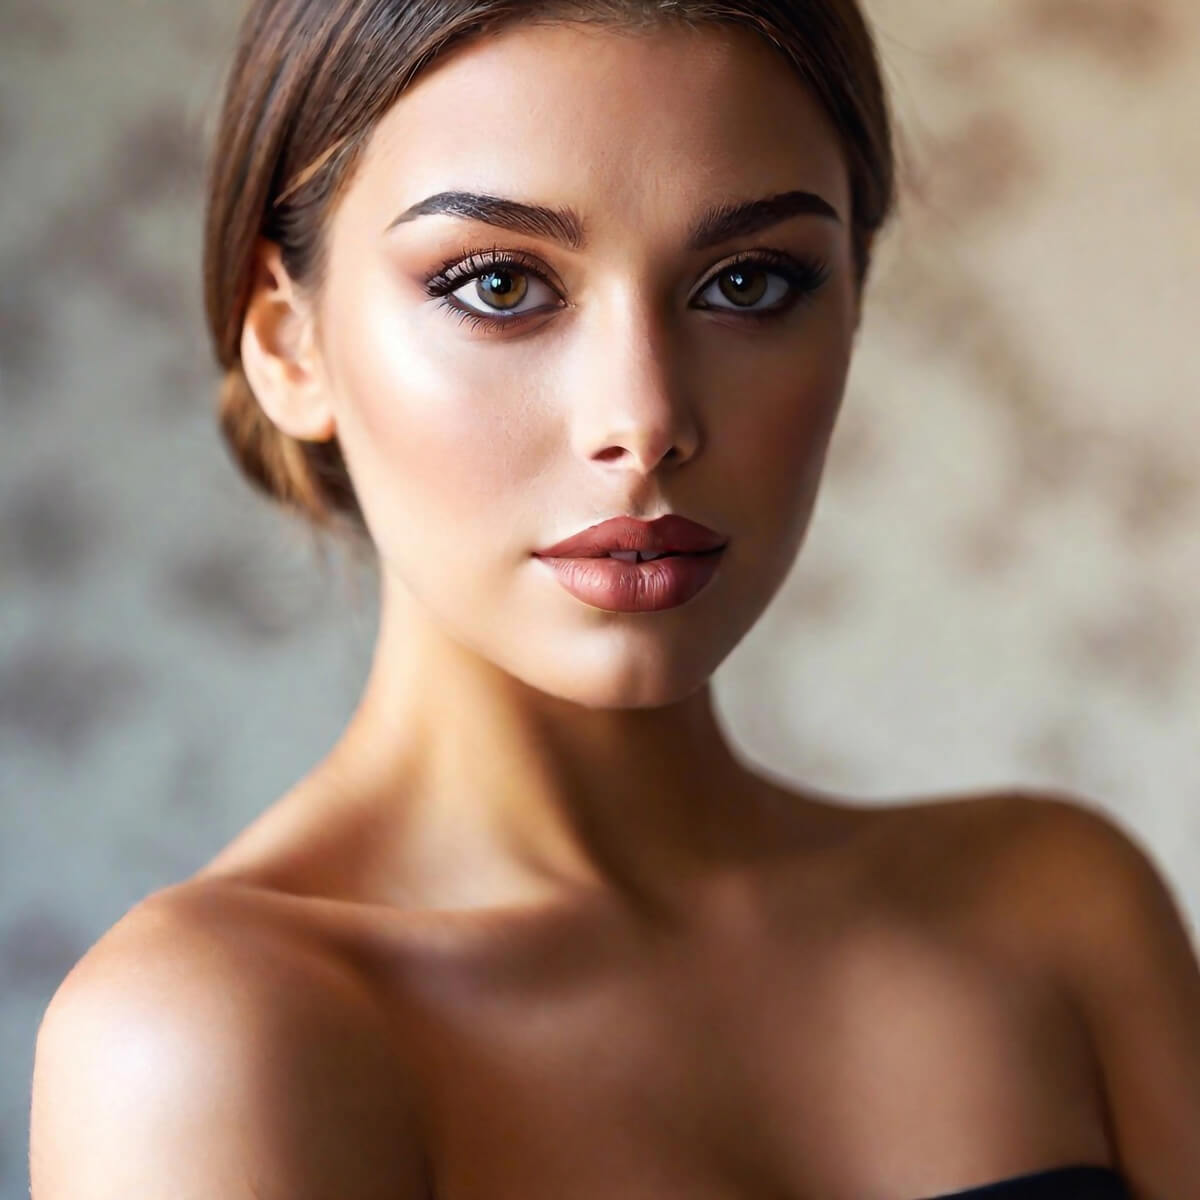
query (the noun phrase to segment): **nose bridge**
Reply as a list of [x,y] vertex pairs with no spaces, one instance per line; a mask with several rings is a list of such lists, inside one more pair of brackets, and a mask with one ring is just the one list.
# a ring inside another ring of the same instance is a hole
[[587,348],[581,356],[582,376],[572,387],[578,402],[571,402],[576,447],[585,458],[649,472],[671,452],[677,462],[693,456],[699,444],[698,414],[678,342],[678,334],[665,305],[648,288],[614,287],[604,299],[595,301],[577,329]]

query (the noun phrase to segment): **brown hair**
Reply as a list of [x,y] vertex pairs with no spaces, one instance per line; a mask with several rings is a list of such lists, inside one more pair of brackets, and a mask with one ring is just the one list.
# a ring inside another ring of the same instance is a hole
[[279,430],[259,407],[240,365],[240,341],[252,285],[253,252],[259,236],[278,243],[288,275],[308,289],[319,289],[324,269],[322,235],[331,211],[374,127],[419,73],[443,52],[469,38],[523,21],[575,21],[604,23],[635,30],[674,20],[690,26],[725,23],[749,27],[782,53],[820,102],[841,138],[851,184],[853,240],[860,287],[868,273],[871,239],[886,221],[894,202],[895,164],[887,99],[872,38],[856,0],[459,0],[250,0],[228,78],[208,175],[204,257],[205,311],[218,363],[225,373],[219,405],[220,430],[240,469],[256,487],[322,531],[338,525],[360,544],[370,539],[336,436],[325,442],[298,441]]

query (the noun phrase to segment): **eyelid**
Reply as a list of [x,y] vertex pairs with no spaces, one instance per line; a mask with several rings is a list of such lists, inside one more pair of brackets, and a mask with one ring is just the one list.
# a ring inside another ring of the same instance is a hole
[[[437,269],[426,277],[425,284],[432,294],[441,295],[452,288],[447,286],[452,282],[456,285],[467,282],[487,270],[511,266],[516,266],[541,279],[552,287],[559,287],[550,277],[555,274],[540,259],[526,251],[505,248],[495,245],[489,248],[463,248],[457,255],[445,260]],[[717,275],[742,263],[766,259],[782,270],[807,266],[808,261],[816,263],[818,259],[803,255],[795,255],[767,247],[740,249],[712,268],[698,290],[705,290]]]
[[[490,273],[515,268],[512,273],[526,276],[552,293],[556,299],[562,300],[556,289],[541,273],[524,264],[516,263],[507,264],[501,261],[489,267],[454,279],[450,287],[443,295],[444,300],[453,298],[455,305],[460,305],[471,312],[484,317],[513,322],[539,311],[545,311],[545,306],[524,311],[518,310],[489,309],[488,307],[477,308],[455,296],[455,293]],[[522,298],[521,303],[528,301],[528,294]]]
[[[504,249],[496,245],[487,250],[463,248],[457,257],[446,260],[424,283],[430,296],[442,297],[442,306],[464,319],[474,318],[477,323],[494,327],[521,324],[524,320],[545,313],[545,308],[503,315],[504,310],[476,309],[454,299],[451,293],[491,271],[512,268],[533,276],[557,294],[559,288],[547,277],[552,273],[539,259],[525,251]],[[827,262],[820,257],[790,253],[767,246],[739,250],[712,268],[694,294],[700,295],[714,285],[722,274],[741,265],[751,265],[785,280],[789,286],[789,297],[782,303],[763,309],[702,305],[701,311],[728,312],[749,319],[781,315],[814,296],[828,280],[830,272]]]
[[497,245],[490,248],[463,248],[458,255],[446,260],[432,273],[426,277],[425,285],[431,294],[443,294],[487,271],[509,266],[514,266],[539,278],[552,287],[557,286],[550,280],[554,273],[540,259],[526,251],[505,249]]

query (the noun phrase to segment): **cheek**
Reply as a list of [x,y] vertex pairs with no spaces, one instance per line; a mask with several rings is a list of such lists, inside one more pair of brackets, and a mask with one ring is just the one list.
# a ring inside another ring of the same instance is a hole
[[533,473],[532,451],[522,440],[522,398],[483,354],[448,355],[421,335],[421,324],[382,297],[356,305],[350,320],[341,321],[342,332],[330,364],[338,399],[338,429],[363,507],[378,539],[387,540],[388,530],[402,523],[408,539],[417,528],[433,542],[449,528],[490,518],[495,525],[504,522],[506,498],[519,496],[519,483]]
[[754,509],[756,522],[765,516],[776,522],[775,537],[788,535],[779,523],[790,525],[792,534],[799,536],[808,520],[843,396],[850,356],[850,341],[839,330],[830,329],[827,337],[814,338],[804,352],[781,355],[775,362],[764,362],[754,371],[755,387],[721,434],[725,447],[724,456],[729,477],[739,480],[738,490]]

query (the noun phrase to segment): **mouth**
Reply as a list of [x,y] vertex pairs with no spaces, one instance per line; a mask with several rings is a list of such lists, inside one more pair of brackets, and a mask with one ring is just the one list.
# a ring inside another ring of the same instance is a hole
[[667,514],[649,522],[625,516],[613,518],[583,530],[559,542],[535,552],[536,557],[555,559],[597,559],[610,557],[629,562],[642,562],[669,557],[696,557],[718,552],[728,544],[728,538],[703,525],[677,514]]
[[690,601],[708,586],[720,568],[726,546],[719,546],[709,550],[689,552],[620,550],[579,554],[536,555],[566,591],[590,607],[618,613],[652,613],[680,607]]
[[684,557],[699,558],[719,555],[726,547],[722,546],[710,550],[693,552],[677,551],[656,552],[631,550],[613,550],[604,554],[541,556],[583,559],[614,559],[629,563],[637,563],[653,561],[660,559]]

